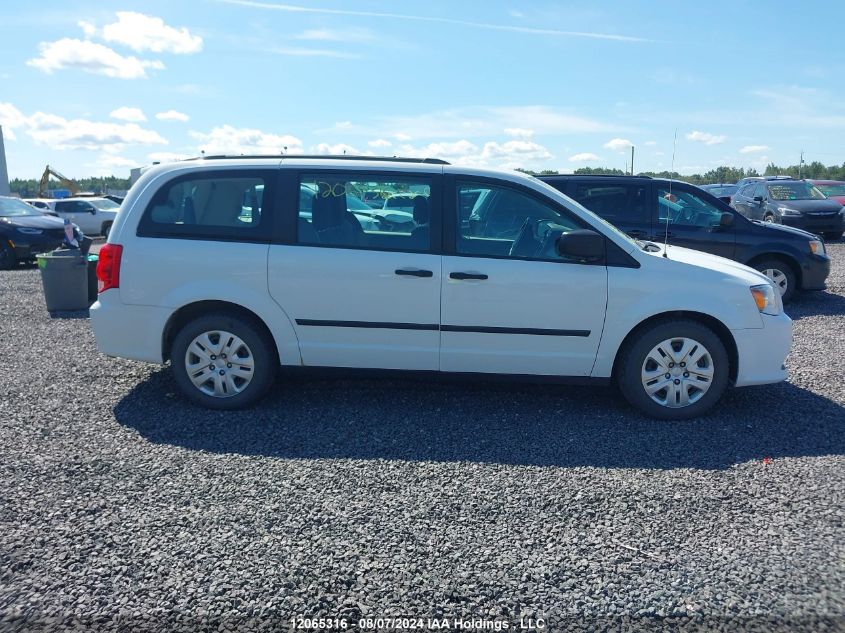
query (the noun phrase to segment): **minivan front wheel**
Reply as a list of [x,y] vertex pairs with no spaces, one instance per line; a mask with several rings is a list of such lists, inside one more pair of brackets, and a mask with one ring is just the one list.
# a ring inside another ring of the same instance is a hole
[[252,323],[237,316],[225,314],[215,314],[197,318],[184,326],[175,337],[171,349],[171,364],[175,380],[183,394],[197,404],[214,409],[238,409],[252,405],[266,393],[275,378],[277,365],[273,351],[273,343],[267,333]]
[[688,419],[702,415],[720,399],[727,386],[729,377],[729,359],[724,344],[712,330],[695,321],[679,320],[659,322],[648,327],[631,340],[623,352],[618,366],[617,381],[623,394],[630,403],[651,417],[668,420]]
[[780,294],[783,302],[785,303],[791,300],[796,290],[796,277],[792,267],[783,261],[776,259],[769,259],[753,263],[753,267],[770,279]]

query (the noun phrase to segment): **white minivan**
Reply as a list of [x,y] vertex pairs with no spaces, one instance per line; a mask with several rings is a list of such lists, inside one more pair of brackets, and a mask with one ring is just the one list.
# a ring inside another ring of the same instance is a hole
[[[652,417],[678,420],[700,415],[717,402],[727,387],[782,382],[792,337],[792,322],[783,312],[780,295],[765,276],[741,264],[705,253],[633,240],[542,181],[517,173],[458,167],[436,159],[286,157],[209,157],[153,167],[130,190],[99,257],[100,299],[91,307],[91,322],[100,350],[107,355],[157,363],[170,361],[175,382],[187,398],[208,408],[233,409],[252,405],[273,386],[280,366],[528,376],[571,382],[616,382],[630,403]],[[371,190],[411,196],[413,222],[361,222],[358,202]]]

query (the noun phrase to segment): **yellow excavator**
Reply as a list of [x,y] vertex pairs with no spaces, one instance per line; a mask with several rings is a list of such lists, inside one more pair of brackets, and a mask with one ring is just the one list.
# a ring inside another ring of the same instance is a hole
[[38,193],[40,198],[46,197],[48,192],[48,184],[51,175],[58,180],[63,187],[67,188],[70,192],[71,196],[75,196],[79,194],[79,188],[75,182],[61,174],[47,165],[40,180]]

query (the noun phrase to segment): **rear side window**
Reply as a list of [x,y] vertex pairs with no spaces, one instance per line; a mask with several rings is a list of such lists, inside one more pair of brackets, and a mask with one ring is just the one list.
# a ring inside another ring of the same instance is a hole
[[204,237],[248,241],[267,241],[269,233],[269,204],[272,176],[268,173],[244,171],[235,171],[199,174],[180,177],[165,184],[159,189],[147,207],[139,227],[138,234],[143,236],[190,237]]
[[299,186],[299,200],[297,234],[297,243],[309,245],[362,248],[380,250],[428,251],[431,245],[431,221],[434,216],[431,192],[432,180],[427,176],[369,176],[359,173],[327,173],[323,174],[303,174]]
[[577,184],[573,198],[587,209],[612,222],[644,222],[648,221],[646,190],[644,186],[608,184]]

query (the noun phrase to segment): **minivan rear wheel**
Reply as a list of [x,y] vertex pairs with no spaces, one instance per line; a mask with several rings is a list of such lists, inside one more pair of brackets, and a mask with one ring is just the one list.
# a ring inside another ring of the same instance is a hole
[[183,394],[194,402],[208,408],[230,410],[251,406],[265,394],[275,379],[278,364],[273,350],[274,344],[266,331],[251,322],[234,315],[222,313],[203,316],[188,322],[175,336],[171,349],[171,365],[175,380]]
[[616,380],[624,396],[631,404],[651,417],[666,420],[690,419],[702,415],[720,399],[727,386],[729,378],[729,359],[724,344],[712,330],[698,322],[687,320],[657,322],[647,327],[633,338],[623,351],[617,369]]

